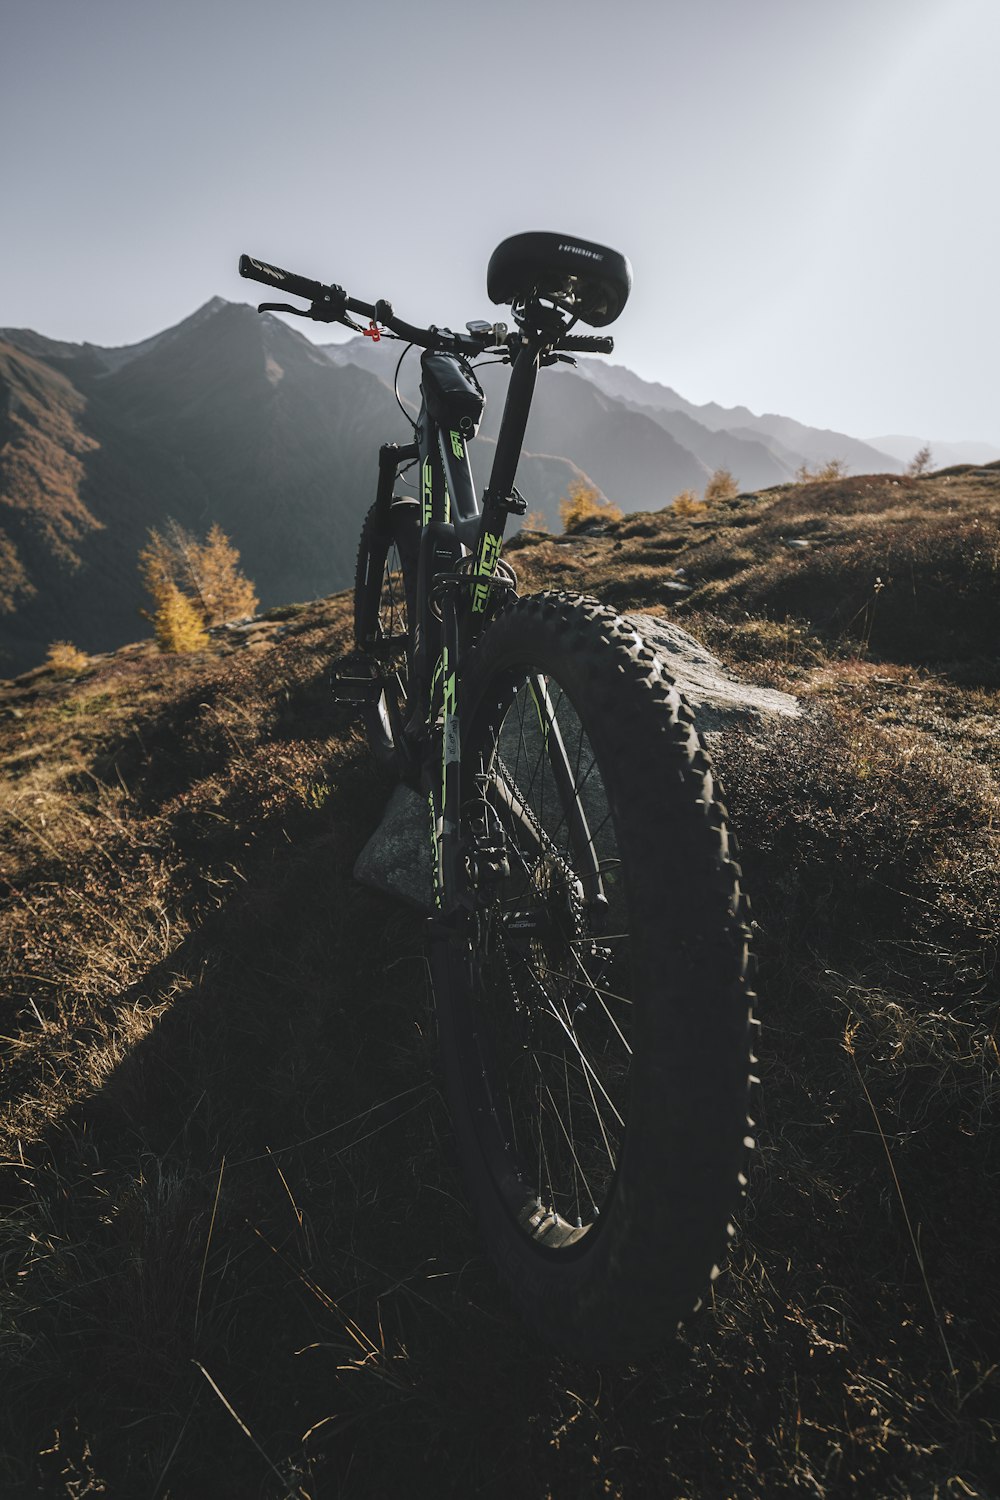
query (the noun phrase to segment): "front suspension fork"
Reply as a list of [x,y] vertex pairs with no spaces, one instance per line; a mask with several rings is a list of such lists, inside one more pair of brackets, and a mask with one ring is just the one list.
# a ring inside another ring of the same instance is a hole
[[[458,618],[454,594],[449,590],[442,599],[442,650],[431,682],[431,716],[436,730],[428,763],[428,796],[432,825],[435,906],[442,917],[454,919],[462,908],[474,905],[475,893],[471,886],[462,839],[461,799],[469,793],[462,783],[459,699],[461,688],[456,668],[458,657]],[[579,796],[562,735],[545,681],[536,673],[527,682],[537,712],[544,745],[565,815],[567,834],[592,920],[598,924],[607,904],[598,857],[585,810]],[[518,790],[493,774],[493,794],[521,823],[533,824],[532,812],[520,805]],[[535,835],[544,854],[544,830],[538,830]]]
[[465,884],[461,867],[460,835],[461,783],[461,747],[458,702],[458,626],[456,604],[453,592],[449,590],[443,594],[441,605],[441,652],[430,683],[430,717],[434,732],[427,764],[427,791],[432,823],[435,905],[442,916],[456,913]]

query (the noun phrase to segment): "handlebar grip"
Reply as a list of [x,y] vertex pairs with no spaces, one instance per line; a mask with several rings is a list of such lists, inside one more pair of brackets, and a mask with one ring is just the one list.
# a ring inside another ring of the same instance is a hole
[[326,290],[321,283],[289,272],[277,267],[270,265],[244,254],[239,257],[239,274],[247,279],[251,279],[286,293],[304,298],[312,302],[319,300]]
[[373,315],[376,321],[388,328],[400,338],[422,347],[430,347],[432,336],[436,331],[418,327],[396,317],[390,302],[381,298],[375,305]]
[[610,337],[579,335],[567,335],[557,343],[556,348],[560,350],[604,354],[609,354],[613,352],[614,340]]

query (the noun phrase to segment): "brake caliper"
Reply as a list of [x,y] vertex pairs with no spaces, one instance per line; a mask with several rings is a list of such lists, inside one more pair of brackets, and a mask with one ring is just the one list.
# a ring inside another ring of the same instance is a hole
[[508,877],[510,872],[505,831],[497,813],[486,795],[491,779],[485,775],[477,775],[475,779],[478,795],[469,807],[467,819],[468,834],[463,852],[466,872],[470,887],[487,895],[490,888]]

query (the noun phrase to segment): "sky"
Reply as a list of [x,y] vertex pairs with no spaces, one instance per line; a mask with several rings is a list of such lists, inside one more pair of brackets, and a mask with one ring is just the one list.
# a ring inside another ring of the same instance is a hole
[[[1000,443],[997,159],[1000,142],[1000,0],[418,0],[0,0],[0,326],[28,326],[55,338],[109,345],[136,342],[185,317],[212,296],[256,302],[259,291],[235,272],[242,251],[371,300],[386,296],[410,322],[460,326],[468,319],[501,316],[485,296],[485,265],[499,240],[524,229],[550,229],[610,245],[631,257],[635,290],[615,328],[615,360],[695,401],[741,404],[864,437],[895,433]],[[330,330],[296,320],[293,327],[326,341]]]

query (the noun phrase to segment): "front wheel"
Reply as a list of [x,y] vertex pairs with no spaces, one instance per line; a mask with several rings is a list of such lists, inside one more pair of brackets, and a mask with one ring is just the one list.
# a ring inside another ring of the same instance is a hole
[[462,768],[461,846],[467,887],[464,924],[434,944],[433,963],[445,1075],[465,1170],[486,1236],[523,1316],[551,1342],[585,1357],[632,1357],[656,1343],[694,1307],[724,1254],[742,1185],[746,1150],[751,1022],[746,978],[748,915],[712,771],[685,704],[655,654],[616,613],[577,595],[546,594],[518,601],[489,626],[463,672],[459,698]]
[[356,568],[354,605],[356,646],[368,660],[370,673],[382,686],[377,700],[363,708],[364,723],[369,746],[379,764],[398,771],[406,764],[402,729],[407,707],[407,690],[412,660],[412,624],[414,620],[420,535],[419,508],[415,501],[397,500],[386,510],[373,504],[363,523]]

